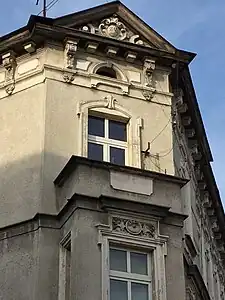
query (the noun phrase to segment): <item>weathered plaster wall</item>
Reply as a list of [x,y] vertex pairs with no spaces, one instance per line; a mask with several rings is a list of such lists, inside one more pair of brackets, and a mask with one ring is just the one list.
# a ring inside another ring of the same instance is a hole
[[38,277],[37,273],[39,261],[38,254],[39,241],[39,237],[38,230],[27,234],[9,238],[0,241],[0,299],[4,299],[13,300],[13,299],[22,300],[39,299],[35,297],[37,281]]
[[166,285],[168,299],[177,299],[179,296],[179,299],[185,299],[185,278],[184,274],[183,251],[183,241],[182,243],[183,234],[181,228],[174,226],[169,225],[171,224],[161,224],[160,228],[161,234],[169,236],[167,247],[166,268],[166,277],[167,287]]
[[3,226],[31,218],[39,210],[40,206],[42,178],[42,155],[44,147],[45,101],[46,94],[44,84],[40,84],[10,96],[0,99],[0,120],[1,124],[0,129],[1,151],[0,158],[0,226]]

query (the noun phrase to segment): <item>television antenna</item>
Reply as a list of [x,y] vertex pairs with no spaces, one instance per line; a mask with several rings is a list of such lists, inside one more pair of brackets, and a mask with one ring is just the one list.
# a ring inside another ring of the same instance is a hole
[[[43,17],[46,17],[46,13],[47,11],[46,7],[47,5],[46,0],[43,0],[43,7],[42,14],[43,12]],[[39,4],[39,0],[37,0],[36,3],[37,6]]]
[[[43,0],[43,9],[37,14],[38,16],[42,14],[44,18],[45,17],[47,16],[47,11],[48,11],[60,1],[58,0],[51,0],[47,5],[47,0]],[[36,0],[36,5],[38,5],[40,0]]]

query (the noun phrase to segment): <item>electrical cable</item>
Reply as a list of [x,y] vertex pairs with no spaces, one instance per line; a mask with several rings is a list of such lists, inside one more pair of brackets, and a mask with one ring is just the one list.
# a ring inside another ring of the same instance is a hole
[[160,158],[165,157],[171,153],[173,149],[173,146],[167,153],[163,155],[159,155],[158,157]]
[[[166,128],[169,124],[171,120],[172,122],[172,113],[168,121],[168,122],[163,128],[150,142],[150,144],[154,142],[162,133]],[[177,62],[176,67],[176,89],[178,89],[178,85],[179,73],[179,62]],[[164,113],[167,118],[167,115],[164,110],[162,106],[162,104],[160,107]],[[163,89],[160,82],[158,82],[160,88],[163,92]],[[164,95],[163,95],[166,99],[167,101],[167,97]],[[171,105],[171,103],[167,103],[170,105]]]
[[[59,0],[52,0],[46,7],[46,12],[54,6]],[[44,9],[40,11],[37,15],[38,17],[44,10]]]
[[159,137],[169,124],[171,120],[171,117],[166,124],[162,129],[150,142],[151,145],[158,137]]
[[160,171],[163,173],[166,173],[165,170],[161,169],[160,166],[156,165],[156,164],[152,159],[150,155],[150,160],[153,165]]
[[[53,7],[58,1],[59,3],[59,0],[55,0],[54,4],[53,2],[51,6],[47,6],[49,7],[45,10],[47,11]],[[50,1],[50,3],[51,3],[51,2]],[[50,5],[50,4],[49,3],[49,5]]]
[[[170,123],[172,119],[172,115],[171,115],[166,124],[161,130],[150,142],[151,145],[158,137],[159,137],[169,124]],[[165,115],[167,117],[168,117],[163,108],[161,104],[160,107]],[[161,84],[158,82],[161,89],[162,90],[163,90]],[[164,95],[163,95],[166,99],[167,100],[166,96]],[[169,105],[171,104],[169,103],[168,103]]]
[[[166,124],[155,137],[151,140],[150,145],[160,136],[172,120],[172,113],[167,123]],[[171,147],[171,149],[165,151],[159,152],[157,153],[159,158],[165,157],[171,153],[173,149],[173,147]],[[162,171],[163,171],[160,167],[155,164],[151,158],[152,157],[150,153],[150,159],[151,161],[156,167]],[[167,118],[167,116],[168,116],[164,110],[161,104],[160,107]],[[160,83],[161,82],[158,82],[160,89],[163,91],[162,87]],[[177,71],[177,73],[177,83],[178,81],[178,77],[179,75]],[[167,97],[164,95],[163,95],[166,99],[167,101]],[[161,155],[159,155],[161,153],[165,153]],[[171,103],[167,103],[170,105],[171,105]],[[178,67],[177,68],[178,70]]]

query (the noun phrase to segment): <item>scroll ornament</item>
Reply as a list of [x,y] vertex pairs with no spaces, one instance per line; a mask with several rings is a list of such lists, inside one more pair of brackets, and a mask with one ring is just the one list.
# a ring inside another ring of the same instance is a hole
[[107,102],[106,107],[110,109],[115,109],[115,105],[117,101],[113,96],[114,95],[109,95],[105,97],[104,96],[104,100],[108,101]]
[[148,87],[152,87],[153,85],[153,73],[155,69],[155,61],[148,59],[146,59],[144,63],[143,73],[144,77],[144,85]]
[[4,82],[5,89],[8,95],[11,95],[15,88],[15,77],[16,65],[16,60],[15,56],[13,52],[10,52],[2,56],[3,64],[4,69],[5,67],[5,84]]
[[112,227],[113,231],[117,231],[118,232],[132,235],[136,236],[140,236],[150,238],[154,238],[155,236],[155,227],[153,224],[141,222],[140,221],[122,218],[117,217],[113,217],[112,222]]
[[64,53],[64,63],[65,69],[63,74],[63,78],[65,82],[70,83],[74,80],[75,76],[76,75],[68,70],[74,70],[75,68],[77,46],[78,42],[75,40],[69,40],[69,38],[66,42]]

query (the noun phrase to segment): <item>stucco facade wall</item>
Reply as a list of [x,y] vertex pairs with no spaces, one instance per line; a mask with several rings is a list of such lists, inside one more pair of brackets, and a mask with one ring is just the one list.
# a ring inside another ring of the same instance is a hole
[[[87,70],[78,69],[73,84],[64,83],[63,76],[64,53],[62,47],[58,45],[48,45],[47,49],[43,49],[32,55],[26,55],[18,59],[15,76],[15,89],[12,96],[6,96],[3,80],[0,84],[0,108],[3,127],[1,127],[0,135],[2,143],[0,163],[2,169],[1,176],[1,192],[2,196],[1,207],[2,218],[0,222],[3,226],[29,218],[38,212],[56,212],[58,208],[55,198],[53,180],[71,155],[81,155],[83,146],[81,141],[82,129],[78,114],[79,104],[90,101],[99,101],[112,94],[119,105],[125,109],[135,120],[139,118],[142,124],[139,153],[147,149],[148,143],[152,141],[151,146],[151,154],[163,153],[159,161],[159,171],[173,174],[173,155],[172,150],[167,156],[163,155],[172,148],[171,124],[170,120],[171,112],[170,102],[171,98],[168,87],[168,70],[156,70],[155,76],[156,88],[166,93],[164,94],[156,93],[153,100],[149,102],[144,99],[141,88],[142,72],[142,66],[123,62],[115,58],[109,60],[116,64],[127,79],[126,83],[129,87],[129,95],[124,95],[121,89],[111,85],[100,84],[95,88],[91,88],[91,73],[95,65],[106,59],[100,56],[77,52],[77,66],[89,65]],[[142,154],[142,164],[145,169],[155,170],[155,164],[149,157],[145,158]],[[140,82],[133,82],[134,77],[138,77]],[[0,71],[4,80],[4,71],[2,67]],[[101,82],[101,77],[97,79]],[[13,184],[13,189],[9,188]]]
[[15,299],[22,300],[34,299],[38,299],[35,295],[37,286],[39,261],[38,253],[39,243],[39,237],[38,230],[34,232],[28,233],[25,235],[21,235],[5,239],[0,240],[0,299],[7,299],[11,300]]
[[34,216],[40,208],[40,202],[42,195],[42,159],[44,148],[45,101],[46,96],[44,83],[32,87],[14,95],[0,99],[0,118],[1,122],[0,135],[1,144],[0,167],[0,226],[5,226],[9,224],[16,223],[30,218]]

